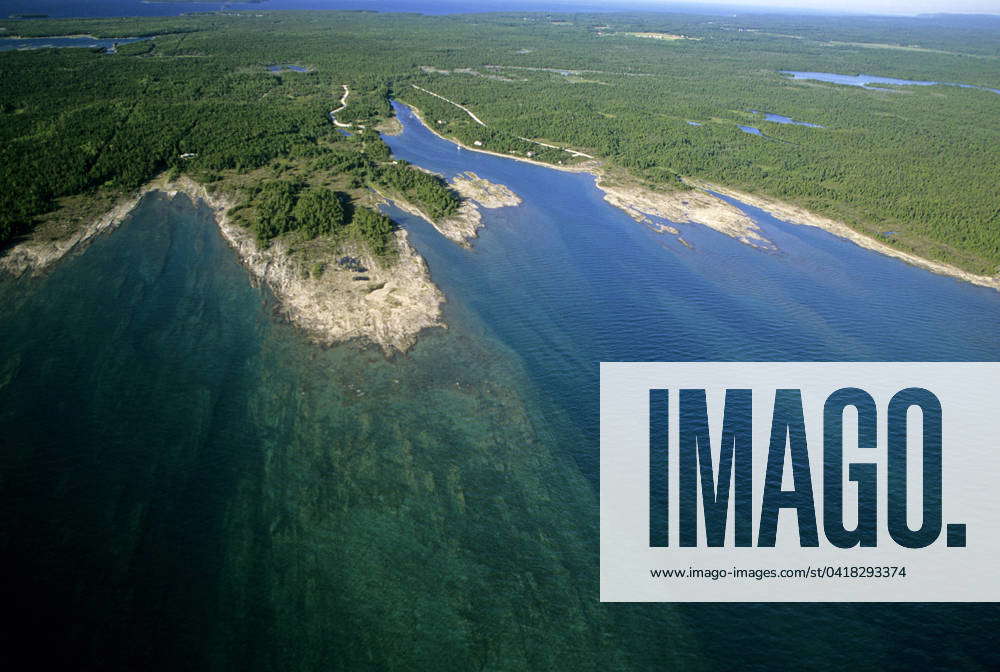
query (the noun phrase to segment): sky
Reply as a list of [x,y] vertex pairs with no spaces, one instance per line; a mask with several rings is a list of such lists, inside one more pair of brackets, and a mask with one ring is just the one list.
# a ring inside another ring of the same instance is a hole
[[[912,15],[924,13],[981,13],[1000,14],[1000,0],[838,0],[834,2],[826,0],[678,0],[687,4],[707,4],[735,6],[789,8],[806,9],[816,11],[875,14],[901,14]],[[647,4],[651,5],[660,4],[653,0],[607,0],[607,5]]]

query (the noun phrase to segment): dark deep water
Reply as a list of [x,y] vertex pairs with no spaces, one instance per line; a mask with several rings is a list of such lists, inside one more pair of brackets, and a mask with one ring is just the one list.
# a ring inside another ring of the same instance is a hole
[[601,605],[597,602],[597,362],[628,360],[997,360],[1000,294],[916,269],[810,228],[789,225],[749,208],[779,251],[758,251],[703,227],[680,225],[693,250],[637,223],[605,203],[588,175],[564,173],[463,150],[437,138],[397,106],[406,133],[386,139],[397,156],[450,176],[467,169],[510,187],[526,201],[523,206],[485,212],[486,226],[471,252],[449,242],[424,222],[395,211],[447,296],[448,329],[427,331],[411,353],[388,360],[376,350],[353,344],[321,350],[282,320],[267,290],[252,287],[203,206],[151,195],[124,225],[40,278],[0,279],[0,575],[9,614],[0,647],[75,669],[687,669],[996,668],[1000,657],[992,643],[1000,613],[993,605],[729,605],[725,606]]
[[[375,348],[318,348],[276,317],[269,293],[253,287],[204,208],[185,199],[149,196],[123,226],[38,279],[0,280],[0,580],[8,609],[0,650],[28,655],[48,669],[554,669],[568,664],[581,669],[615,669],[626,651],[641,647],[596,604],[594,497],[576,468],[558,452],[558,440],[512,351],[461,326],[427,332],[409,355],[388,360]],[[604,645],[608,629],[621,630],[614,646]],[[653,650],[681,637],[670,632]]]

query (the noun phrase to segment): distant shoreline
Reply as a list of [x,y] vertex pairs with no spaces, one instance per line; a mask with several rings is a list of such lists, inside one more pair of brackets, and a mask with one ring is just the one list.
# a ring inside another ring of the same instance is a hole
[[0,38],[4,39],[19,40],[37,40],[60,39],[90,39],[99,40],[122,39],[130,39],[128,38],[99,38],[90,34],[71,34],[69,35],[58,35],[54,36],[50,35],[39,37],[16,35],[0,35]]

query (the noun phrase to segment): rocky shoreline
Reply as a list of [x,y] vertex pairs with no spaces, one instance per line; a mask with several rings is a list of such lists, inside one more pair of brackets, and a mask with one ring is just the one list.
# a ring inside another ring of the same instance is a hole
[[482,207],[492,209],[519,205],[523,202],[521,198],[505,185],[490,182],[480,177],[472,171],[466,171],[452,179],[450,184],[463,198],[470,199],[476,202]]
[[757,224],[748,216],[737,208],[707,193],[696,190],[673,192],[658,192],[635,185],[609,185],[604,183],[599,175],[595,185],[604,193],[604,200],[627,213],[630,217],[655,229],[676,235],[680,232],[674,227],[653,222],[648,217],[653,216],[677,223],[696,223],[711,228],[751,246],[766,249],[774,249],[774,245],[761,232]]
[[[202,185],[184,177],[174,181],[159,178],[142,187],[135,195],[122,201],[104,215],[64,240],[54,241],[27,240],[10,249],[0,260],[0,268],[14,275],[40,272],[70,252],[78,253],[98,235],[116,228],[150,191],[160,191],[172,196],[183,193],[193,200],[201,200],[214,210],[216,222],[223,237],[234,250],[254,281],[266,283],[278,299],[289,320],[302,329],[316,342],[325,345],[358,339],[367,340],[381,347],[387,355],[395,351],[404,352],[414,345],[419,332],[429,327],[445,327],[440,310],[445,296],[432,281],[425,261],[410,244],[405,230],[396,231],[397,254],[390,264],[374,257],[360,246],[348,244],[319,266],[319,273],[292,257],[283,241],[276,241],[268,248],[261,248],[251,232],[231,221],[228,214],[233,202],[225,194],[212,194]],[[338,263],[338,259],[351,258],[351,264]]]
[[16,244],[0,255],[0,270],[16,277],[29,273],[35,274],[43,271],[69,253],[82,251],[100,234],[114,230],[131,212],[146,194],[159,188],[159,181],[154,181],[144,186],[134,195],[119,202],[107,212],[88,224],[79,228],[66,238],[54,240],[41,240],[30,237]]

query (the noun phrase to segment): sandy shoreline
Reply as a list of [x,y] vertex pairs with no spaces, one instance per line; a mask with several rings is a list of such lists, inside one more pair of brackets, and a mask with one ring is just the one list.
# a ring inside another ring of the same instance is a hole
[[942,275],[953,277],[974,284],[995,289],[1000,291],[1000,276],[988,276],[975,274],[946,263],[930,260],[898,249],[855,230],[843,223],[808,211],[798,206],[704,182],[690,180],[691,184],[699,188],[713,191],[739,200],[753,207],[759,208],[782,220],[793,224],[817,227],[854,243],[859,246],[881,254],[899,259],[914,266]]
[[[210,194],[205,187],[186,177],[172,182],[160,177],[143,186],[136,194],[118,203],[107,213],[65,239],[57,241],[26,240],[8,250],[0,259],[0,269],[17,276],[27,273],[39,273],[70,253],[80,253],[99,235],[113,230],[124,221],[147,193],[157,190],[172,196],[182,193],[211,207],[222,236],[235,251],[254,282],[266,283],[278,299],[289,320],[305,331],[314,342],[327,345],[358,339],[367,340],[380,346],[386,354],[396,351],[404,352],[414,345],[419,332],[428,327],[445,327],[440,311],[445,296],[432,281],[425,261],[410,244],[405,230],[396,231],[397,256],[391,265],[386,265],[361,246],[348,244],[319,262],[320,272],[315,272],[316,260],[307,268],[305,262],[293,258],[282,241],[276,241],[268,248],[261,248],[251,232],[230,220],[228,214],[234,203],[225,194]],[[340,257],[352,257],[356,262],[353,268],[337,263]]]
[[[605,195],[605,200],[624,211],[637,221],[654,224],[644,217],[651,215],[677,222],[701,223],[756,247],[773,248],[772,244],[762,235],[758,226],[742,211],[711,195],[709,191],[725,195],[766,211],[788,223],[817,227],[872,251],[901,260],[922,269],[1000,291],[1000,276],[978,275],[943,262],[938,262],[905,252],[855,230],[843,223],[811,212],[794,205],[693,179],[685,179],[685,183],[692,187],[691,191],[672,193],[655,192],[638,185],[609,185],[604,182],[606,175],[599,160],[568,166],[556,165],[469,146],[455,139],[444,136],[431,126],[414,106],[403,103],[409,108],[423,125],[440,138],[469,150],[567,172],[589,173],[595,176],[595,184]],[[675,233],[676,229],[659,225],[664,232]]]
[[561,171],[577,173],[590,173],[596,175],[600,165],[599,161],[588,161],[583,163],[568,165],[554,165],[527,158],[514,155],[506,154],[468,145],[456,139],[445,136],[432,127],[423,117],[420,110],[414,106],[401,101],[397,101],[412,111],[421,123],[436,136],[444,140],[457,145],[467,150],[531,164]]

